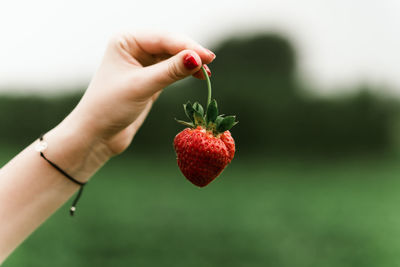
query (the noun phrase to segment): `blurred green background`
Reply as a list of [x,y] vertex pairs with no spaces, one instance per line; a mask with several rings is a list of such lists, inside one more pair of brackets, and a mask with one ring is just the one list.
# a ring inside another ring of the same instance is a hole
[[[290,40],[276,33],[267,32],[244,38],[228,38],[213,49],[218,59],[211,65],[213,92],[221,111],[226,114],[236,114],[240,123],[231,130],[238,148],[235,158],[222,175],[206,188],[199,189],[186,181],[177,167],[172,144],[173,137],[182,129],[173,118],[184,118],[182,104],[189,100],[204,103],[206,98],[206,82],[189,78],[165,90],[127,152],[110,161],[95,177],[85,191],[77,214],[73,219],[68,216],[68,203],[63,207],[10,256],[3,267],[32,266],[276,266],[396,266],[400,264],[400,242],[396,236],[400,234],[398,204],[400,200],[400,172],[398,143],[399,102],[393,96],[375,93],[380,89],[367,84],[361,84],[349,93],[336,96],[318,96],[298,78],[297,53]],[[52,96],[2,95],[0,99],[1,146],[0,159],[1,166],[44,131],[52,128],[77,104],[84,91],[83,85],[78,93]]]

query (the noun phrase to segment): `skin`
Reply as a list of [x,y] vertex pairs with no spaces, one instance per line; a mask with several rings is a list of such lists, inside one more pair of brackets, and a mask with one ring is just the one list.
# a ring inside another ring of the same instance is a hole
[[[194,41],[186,37],[163,32],[137,32],[119,34],[111,38],[102,61],[87,90],[76,108],[58,125],[44,136],[48,146],[44,153],[51,160],[60,166],[73,177],[83,182],[88,181],[93,174],[112,157],[122,152],[129,146],[161,91],[167,86],[190,75],[203,79],[204,77],[200,70],[201,65],[211,63],[216,56]],[[77,185],[67,179],[40,157],[34,147],[38,139],[3,166],[0,171],[0,265],[11,252],[79,189]],[[187,69],[184,65],[183,60],[188,54],[192,55],[200,65],[195,69]]]

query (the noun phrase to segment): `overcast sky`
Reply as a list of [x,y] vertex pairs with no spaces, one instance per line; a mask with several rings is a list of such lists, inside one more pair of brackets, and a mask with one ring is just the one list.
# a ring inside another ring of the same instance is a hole
[[336,88],[346,88],[365,82],[380,86],[390,87],[400,95],[400,33],[400,1],[396,0],[266,0],[249,0],[245,1],[221,0],[186,1],[180,0],[159,1],[151,0],[134,1],[114,0],[110,1],[60,0],[0,0],[0,85],[1,89],[20,87],[32,90],[52,90],[71,87],[88,83],[101,57],[108,38],[114,33],[122,30],[156,28],[183,33],[211,48],[228,36],[267,30],[279,31],[291,39],[298,48],[300,73],[305,81],[311,84],[322,92],[331,92]]

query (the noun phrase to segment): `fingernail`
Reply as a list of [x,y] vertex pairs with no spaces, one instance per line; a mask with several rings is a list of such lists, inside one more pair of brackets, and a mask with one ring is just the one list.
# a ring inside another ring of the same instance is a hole
[[211,50],[207,49],[205,50],[207,51],[209,55],[211,55],[214,60],[216,56]]
[[205,63],[203,66],[205,69],[209,77],[211,77],[211,72],[209,68]]
[[184,57],[183,62],[184,66],[188,69],[191,70],[199,66],[200,64],[192,54],[188,54]]

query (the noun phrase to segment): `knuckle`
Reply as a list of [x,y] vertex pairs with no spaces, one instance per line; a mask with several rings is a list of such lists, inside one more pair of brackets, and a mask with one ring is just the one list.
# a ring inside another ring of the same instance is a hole
[[185,78],[186,76],[186,75],[174,62],[170,62],[168,66],[168,75],[171,79],[175,80],[179,80]]
[[109,45],[111,46],[123,48],[126,48],[128,45],[127,35],[125,33],[121,32],[119,33],[117,33],[111,36],[109,40]]

